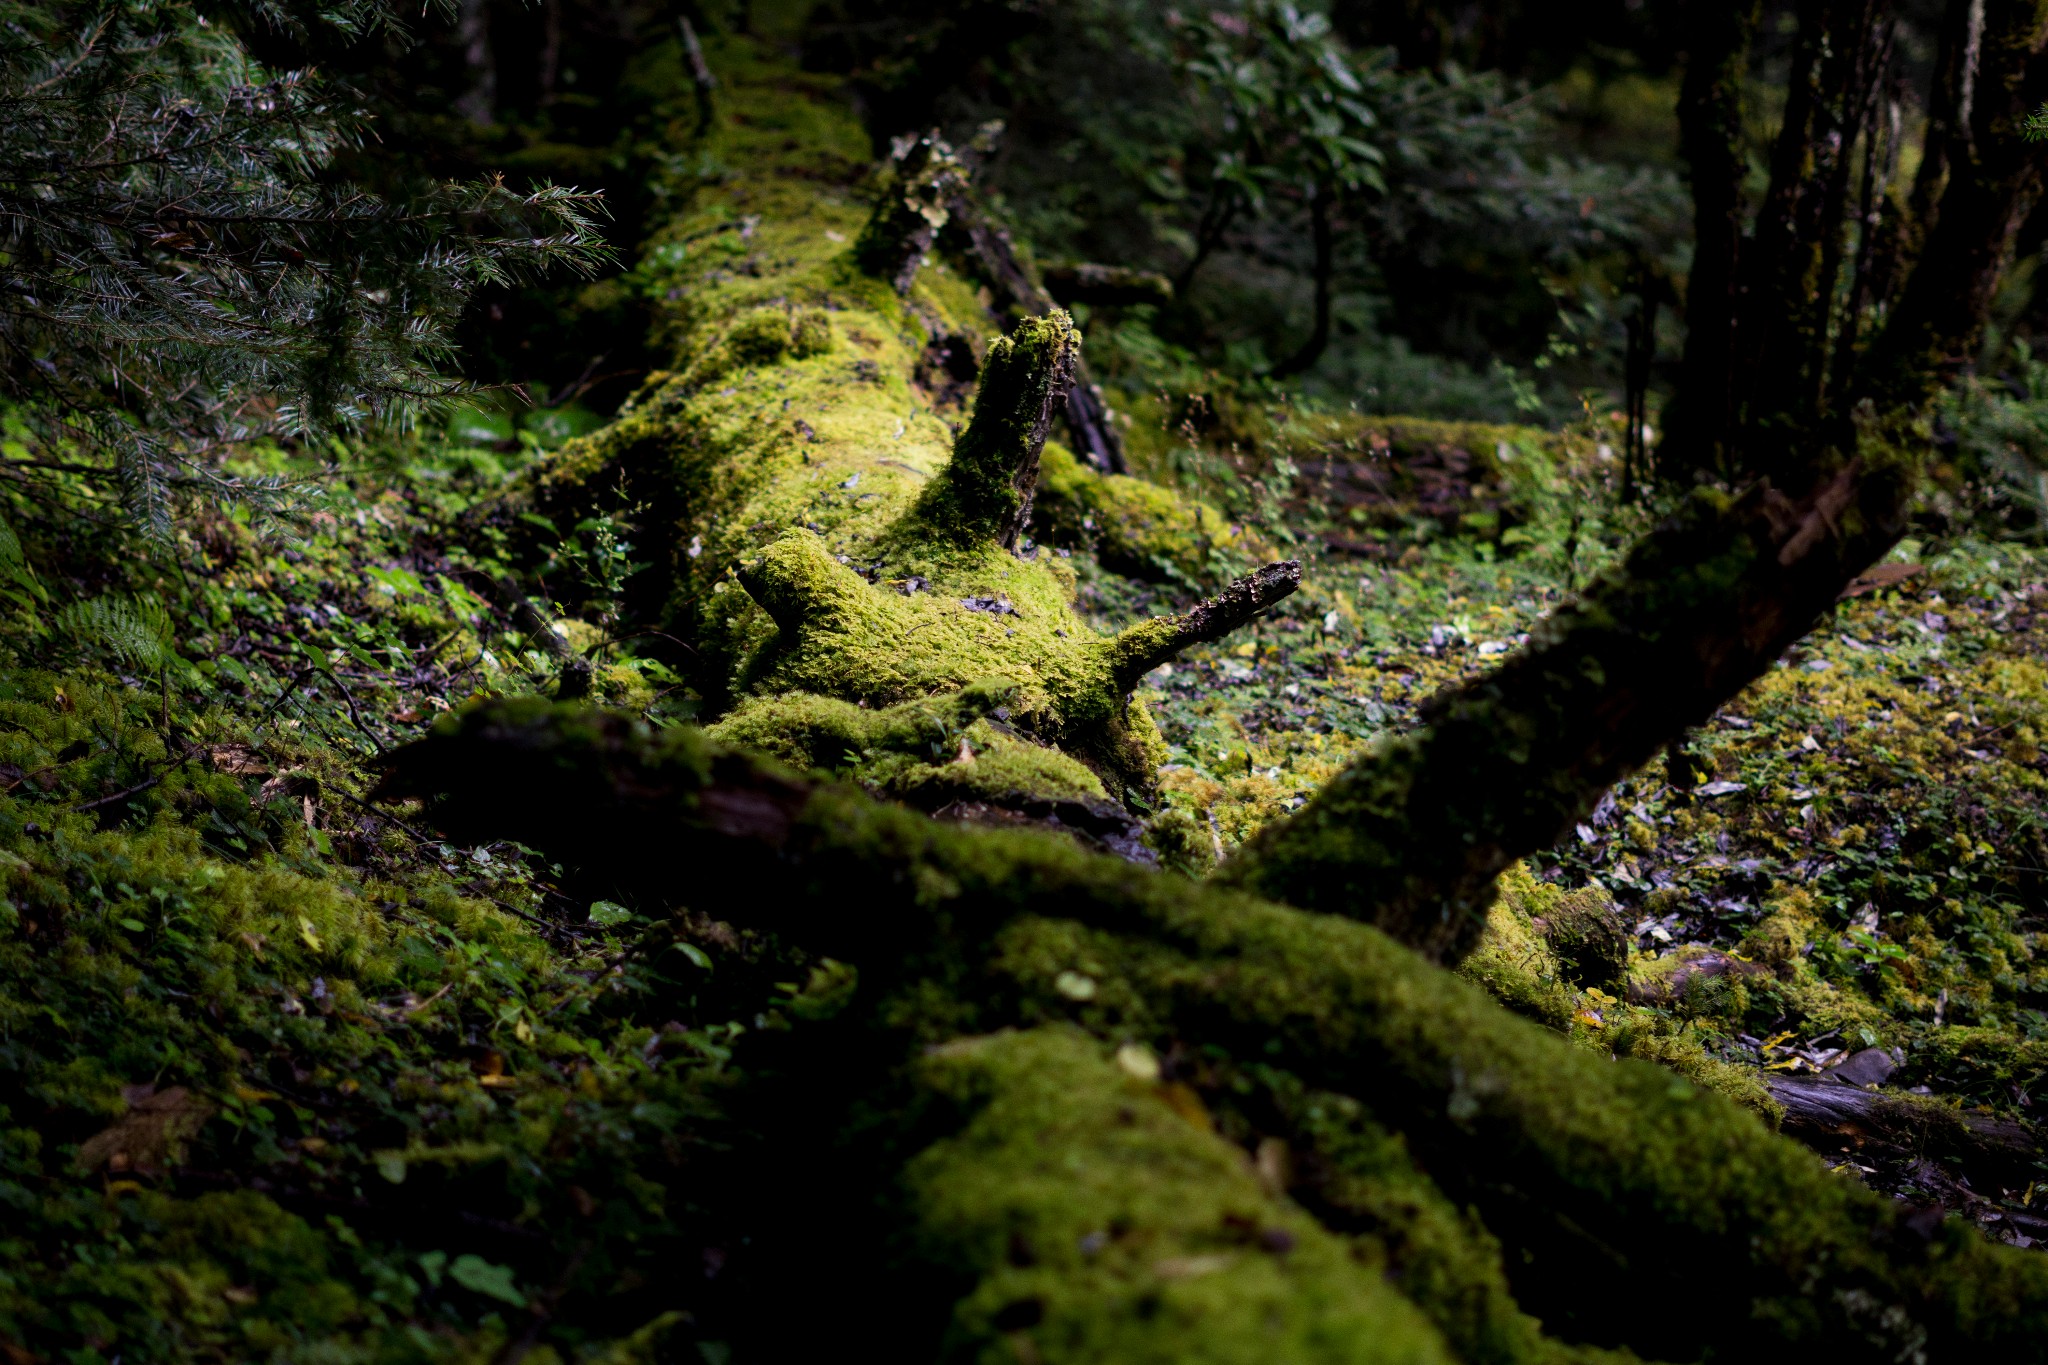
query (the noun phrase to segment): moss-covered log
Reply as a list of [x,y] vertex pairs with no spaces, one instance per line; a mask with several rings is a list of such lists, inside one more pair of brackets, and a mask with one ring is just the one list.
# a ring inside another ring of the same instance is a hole
[[[392,790],[443,796],[435,817],[459,838],[487,830],[544,846],[592,885],[668,899],[782,935],[858,970],[816,1032],[789,1045],[809,1121],[779,1138],[824,1187],[882,1180],[896,1259],[871,1277],[839,1265],[863,1295],[891,1294],[943,1270],[959,1299],[939,1298],[962,1359],[1020,1333],[1045,1360],[1099,1360],[1135,1340],[1157,1348],[1137,1358],[1270,1359],[1270,1331],[1322,1333],[1331,1359],[1431,1359],[1438,1348],[1399,1305],[1379,1313],[1380,1334],[1347,1353],[1348,1313],[1374,1298],[1321,1249],[1351,1200],[1358,1256],[1382,1259],[1409,1299],[1466,1358],[1556,1359],[1560,1341],[1495,1317],[1491,1348],[1476,1349],[1474,1295],[1508,1292],[1563,1340],[1595,1340],[1659,1359],[1731,1354],[1881,1360],[1994,1352],[2041,1359],[2048,1264],[1860,1190],[1742,1111],[1652,1065],[1599,1059],[1520,1019],[1366,925],[1286,908],[1082,852],[1045,836],[951,828],[723,749],[697,735],[540,703],[509,703],[440,722],[433,737],[403,755]],[[1378,1132],[1399,1132],[1428,1166],[1410,1198],[1368,1196],[1339,1177],[1350,1160],[1365,1183],[1390,1178]],[[1484,1221],[1454,1234],[1448,1261],[1433,1200],[1446,1196]],[[1127,1308],[1143,1293],[1162,1311],[1155,1335],[1132,1336]],[[1321,1231],[1269,1192],[1291,1188],[1325,1212]],[[1198,1305],[1213,1329],[1179,1355],[1180,1326]],[[1243,1162],[1267,1173],[1267,1193],[1221,1173]],[[1015,1028],[1039,1031],[1039,1041],[950,1041]],[[950,1119],[912,1101],[933,1086],[953,1099]],[[1680,1291],[1724,1312],[1671,1313]],[[1172,1286],[1197,1273],[1220,1277],[1192,1298]],[[1047,1111],[1046,1086],[1072,1089],[1069,1111]],[[815,1238],[816,1209],[806,1204],[803,1224],[775,1236]],[[1289,1173],[1289,1161],[1317,1153],[1316,1178]],[[1287,1236],[1301,1260],[1266,1263]],[[1306,1104],[1304,1089],[1346,1099]]]
[[[1047,800],[1109,802],[1149,790],[1165,750],[1142,703],[1131,699],[1133,660],[1165,661],[1174,649],[1240,624],[1299,581],[1271,571],[1199,618],[1172,618],[1120,641],[1100,638],[1073,608],[1074,576],[1063,557],[1027,538],[1046,439],[1073,383],[1080,338],[1064,312],[1024,317],[1003,337],[968,276],[975,266],[936,245],[963,174],[950,148],[931,136],[908,144],[863,212],[861,132],[823,84],[809,86],[738,41],[724,55],[724,118],[704,130],[707,157],[750,167],[747,178],[698,186],[688,210],[648,247],[646,269],[672,301],[663,325],[675,365],[653,376],[610,428],[563,448],[496,510],[514,535],[607,512],[632,521],[653,562],[629,586],[630,603],[646,624],[690,646],[678,659],[726,735],[801,764],[861,771],[875,791],[1019,811]],[[1225,528],[1161,488],[1130,519],[1158,529],[1151,552],[1202,565]],[[959,384],[950,370],[960,353],[981,355],[971,414],[955,437]],[[1131,481],[1072,475],[1061,488],[1113,503]]]

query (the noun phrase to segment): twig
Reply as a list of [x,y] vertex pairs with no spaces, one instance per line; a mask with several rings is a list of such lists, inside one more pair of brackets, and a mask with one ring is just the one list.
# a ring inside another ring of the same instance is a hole
[[[120,802],[157,786],[163,780],[164,772],[160,772],[130,788],[75,805],[70,808],[73,812],[84,812]],[[181,759],[177,762],[182,762],[187,760]]]
[[1234,581],[1222,592],[1182,614],[1154,619],[1124,631],[1112,642],[1114,675],[1120,691],[1129,691],[1147,673],[1193,645],[1218,640],[1297,590],[1302,578],[1301,562],[1291,560],[1274,563]]

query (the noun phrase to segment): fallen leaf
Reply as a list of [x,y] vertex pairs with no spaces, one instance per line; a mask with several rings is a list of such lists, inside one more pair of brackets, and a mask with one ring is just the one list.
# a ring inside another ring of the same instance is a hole
[[1915,564],[1885,563],[1873,566],[1857,577],[1839,594],[1838,600],[1859,596],[1901,583],[1926,571],[1924,565]]
[[1208,1254],[1164,1259],[1155,1263],[1152,1268],[1156,1275],[1164,1279],[1192,1279],[1227,1270],[1236,1258],[1227,1254]]
[[272,769],[255,748],[245,744],[233,743],[213,746],[207,750],[207,757],[216,772],[232,775],[269,775]]

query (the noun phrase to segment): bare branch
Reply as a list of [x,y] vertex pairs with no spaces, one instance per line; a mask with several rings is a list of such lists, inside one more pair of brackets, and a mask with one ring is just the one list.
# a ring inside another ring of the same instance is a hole
[[1186,613],[1155,619],[1127,629],[1108,643],[1118,689],[1128,692],[1147,673],[1194,645],[1219,640],[1297,590],[1302,580],[1301,562],[1290,560],[1273,563],[1235,580],[1219,594],[1196,605]]

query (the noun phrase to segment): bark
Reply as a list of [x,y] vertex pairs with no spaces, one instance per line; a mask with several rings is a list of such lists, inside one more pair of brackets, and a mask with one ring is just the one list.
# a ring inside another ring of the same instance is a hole
[[[1018,255],[1009,232],[994,221],[965,184],[949,205],[954,223],[965,233],[973,256],[990,283],[998,313],[1013,311],[1028,316],[1044,316],[1054,311],[1055,297]],[[1066,392],[1065,415],[1080,457],[1104,473],[1123,473],[1126,467],[1122,442],[1105,403],[1089,379],[1085,359],[1076,354],[1073,381]]]
[[1056,411],[1065,405],[1080,351],[1079,336],[1064,312],[1022,323],[1011,335],[995,342],[983,368],[973,416],[941,474],[928,485],[914,512],[921,526],[964,546],[988,538],[1008,551],[1016,551],[1029,520],[1041,453]]
[[1114,676],[1119,689],[1129,691],[1147,673],[1195,645],[1220,640],[1299,588],[1302,571],[1299,561],[1283,561],[1236,580],[1218,596],[1202,601],[1185,613],[1159,619],[1131,628],[1117,638]]
[[1733,371],[1739,311],[1736,285],[1746,217],[1742,187],[1745,171],[1742,88],[1758,5],[1692,0],[1688,12],[1690,50],[1679,105],[1681,148],[1690,170],[1695,232],[1694,257],[1686,295],[1687,336],[1684,357],[1687,384],[1667,422],[1664,458],[1677,468],[1711,470],[1719,465],[1733,416]]
[[1825,1076],[1773,1077],[1768,1082],[1771,1095],[1785,1110],[1783,1130],[1823,1152],[1858,1160],[1881,1154],[1891,1159],[1936,1156],[1953,1161],[1963,1173],[1990,1190],[2029,1182],[2041,1152],[2025,1126],[1984,1114],[1953,1109],[1943,1102],[1894,1092],[1862,1088]]
[[715,96],[717,81],[710,69],[694,26],[688,16],[681,16],[678,21],[692,80],[700,128],[707,127],[714,122],[717,114]]
[[910,139],[895,156],[891,184],[855,247],[856,256],[865,272],[890,282],[899,294],[907,294],[923,260],[948,218],[951,205],[966,179],[953,150],[934,133]]

